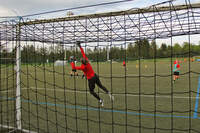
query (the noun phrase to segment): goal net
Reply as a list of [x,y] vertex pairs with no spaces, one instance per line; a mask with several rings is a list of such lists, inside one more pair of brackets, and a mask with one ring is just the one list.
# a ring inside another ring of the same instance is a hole
[[[200,69],[200,63],[191,59],[200,55],[200,46],[198,42],[200,31],[200,4],[191,2],[186,0],[181,4],[174,4],[174,0],[165,2],[145,8],[103,13],[84,15],[71,15],[62,18],[42,19],[32,19],[25,17],[20,17],[18,21],[11,21],[1,22],[0,35],[1,48],[0,53],[0,109],[1,113],[0,118],[0,131],[35,132],[52,133],[75,132],[85,133],[93,132],[97,133],[104,132],[114,133],[131,132],[147,133],[154,132],[161,132],[165,133],[172,132],[199,132],[199,98],[200,80],[199,75]],[[72,56],[76,57],[76,65],[80,67],[82,54],[76,44],[79,41],[95,72],[99,77],[102,83],[111,93],[115,97],[114,101],[110,101],[109,96],[96,86],[94,90],[104,101],[104,105],[102,108],[98,101],[90,93],[87,78],[82,76],[83,72],[78,70],[76,75],[72,70],[71,66],[68,59]],[[177,76],[175,65],[177,62],[180,66]]]

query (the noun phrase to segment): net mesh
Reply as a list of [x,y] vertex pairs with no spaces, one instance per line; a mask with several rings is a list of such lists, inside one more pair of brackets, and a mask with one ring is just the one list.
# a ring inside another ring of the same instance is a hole
[[[200,53],[200,44],[195,44],[200,32],[200,4],[191,4],[190,1],[185,1],[183,5],[174,5],[171,0],[162,4],[155,5],[142,9],[132,9],[124,11],[78,16],[71,16],[63,18],[39,20],[33,20],[26,18],[20,18],[19,21],[1,21],[0,38],[1,45],[0,58],[0,95],[1,113],[0,117],[1,131],[8,131],[19,128],[19,121],[21,122],[22,128],[21,132],[41,132],[46,133],[77,132],[104,132],[114,133],[129,132],[137,132],[141,133],[160,132],[164,133],[173,132],[183,132],[198,133],[200,129],[198,125],[200,121],[198,104],[199,100],[200,78],[199,80],[200,64],[196,60]],[[96,74],[98,74],[103,86],[104,84],[116,99],[110,102],[109,96],[96,86],[95,92],[104,100],[104,107],[101,107],[98,101],[90,94],[87,80],[83,75],[82,71],[78,71],[78,75],[72,72],[70,64],[67,62],[70,56],[75,56],[77,60],[76,65],[81,65],[80,60],[82,56],[79,48],[75,45],[77,41],[81,41],[81,44]],[[173,65],[176,58],[178,59],[181,66],[180,78],[173,82]],[[20,86],[21,94],[16,96],[16,75],[20,73]],[[21,108],[16,108],[16,99],[20,97]],[[16,69],[16,65],[15,61],[21,61],[20,69]],[[19,58],[16,58],[16,51],[20,47],[21,49]],[[16,112],[20,110],[21,114],[20,120],[16,118]],[[177,37],[185,42],[181,45],[176,42]],[[54,65],[58,61],[62,62],[62,65]],[[14,61],[5,58],[14,58]],[[123,66],[123,61],[127,64]]]

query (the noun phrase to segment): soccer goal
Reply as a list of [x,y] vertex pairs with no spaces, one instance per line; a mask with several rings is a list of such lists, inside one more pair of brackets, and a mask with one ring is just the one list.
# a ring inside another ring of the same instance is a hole
[[[192,3],[188,0],[179,3],[175,1],[167,1],[144,8],[133,9],[121,11],[93,14],[77,15],[76,14],[58,18],[43,19],[35,19],[35,16],[21,17],[15,20],[3,21],[0,22],[0,87],[0,132],[55,133],[73,132],[88,133],[124,133],[143,133],[160,132],[164,133],[175,132],[188,132],[195,133],[200,131],[199,101],[200,79],[200,63],[189,59],[200,55],[198,41],[200,33],[200,3]],[[104,101],[103,108],[98,101],[90,93],[87,77],[82,76],[83,72],[78,70],[75,73],[70,64],[70,57],[75,57],[76,61],[75,66],[82,66],[82,54],[76,42],[80,42],[89,62],[101,81],[114,97],[114,100],[110,100],[108,96],[97,85],[94,90]],[[42,14],[47,18],[49,14]]]

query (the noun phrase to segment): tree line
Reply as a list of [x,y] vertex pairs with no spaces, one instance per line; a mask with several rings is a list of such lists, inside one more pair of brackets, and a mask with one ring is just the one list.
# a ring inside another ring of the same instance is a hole
[[[105,47],[96,47],[92,49],[88,47],[85,50],[88,57],[91,61],[106,61],[107,59],[107,54],[109,49],[109,59],[116,60],[116,61],[129,60],[145,59],[161,58],[178,57],[199,56],[200,54],[200,44],[189,44],[187,41],[182,44],[177,43],[172,46],[165,43],[163,43],[159,46],[157,45],[155,41],[151,41],[151,42],[146,39],[142,39],[132,43],[129,43],[125,48],[124,45],[118,46],[114,46],[108,49]],[[48,59],[49,64],[50,63],[54,62],[57,60],[68,60],[70,56],[74,55],[77,59],[77,60],[81,58],[82,57],[81,53],[79,49],[65,49],[61,46],[51,47],[50,48],[44,47],[37,47],[37,48],[32,45],[26,45],[21,48],[21,59],[22,63],[46,63]],[[0,55],[0,59],[1,63],[5,62],[6,61],[1,59],[6,58],[15,58],[16,54],[16,48],[13,49],[12,52],[7,52],[4,48],[4,51],[1,45]],[[9,60],[7,60],[8,64]]]

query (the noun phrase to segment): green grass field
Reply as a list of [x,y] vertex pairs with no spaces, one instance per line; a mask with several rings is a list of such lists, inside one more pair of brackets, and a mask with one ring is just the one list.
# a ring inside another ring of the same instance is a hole
[[[200,62],[187,62],[181,63],[181,75],[179,80],[172,84],[171,67],[171,60],[157,60],[156,65],[153,60],[141,60],[140,67],[137,61],[127,63],[127,71],[122,67],[122,63],[113,62],[112,64],[108,63],[91,63],[95,71],[99,76],[102,82],[115,96],[115,100],[111,102],[108,96],[101,90],[97,86],[95,90],[104,100],[104,107],[100,107],[97,100],[90,94],[87,84],[87,80],[81,78],[82,72],[79,72],[80,77],[70,77],[69,73],[71,69],[69,65],[64,67],[58,66],[53,67],[48,65],[42,66],[26,65],[22,65],[21,81],[22,127],[28,130],[44,133],[70,133],[75,132],[88,133],[135,133],[139,132],[146,133],[152,133],[156,131],[158,133],[170,133],[168,132],[179,133],[188,132],[193,133],[200,132],[200,116],[198,116],[199,110],[197,93],[199,82]],[[2,65],[1,68],[1,109],[0,122],[2,125],[15,126],[15,90],[16,86],[15,81],[15,73],[12,66],[7,67]],[[5,128],[0,128],[2,132],[5,131]]]

